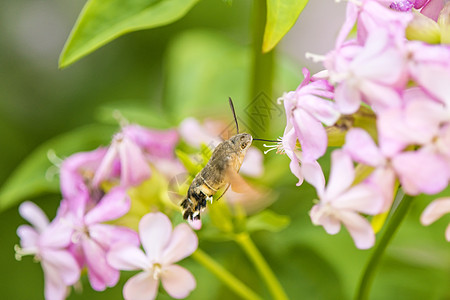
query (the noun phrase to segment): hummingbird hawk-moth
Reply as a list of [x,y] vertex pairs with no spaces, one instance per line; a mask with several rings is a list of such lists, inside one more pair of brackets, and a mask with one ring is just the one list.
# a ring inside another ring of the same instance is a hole
[[229,97],[229,103],[235,119],[237,134],[233,136],[229,139],[222,142],[214,149],[210,159],[204,168],[196,175],[189,188],[187,193],[187,197],[180,203],[183,210],[183,218],[187,220],[196,220],[200,219],[200,213],[206,206],[207,201],[212,201],[214,195],[227,184],[228,186],[222,195],[226,192],[233,180],[238,178],[238,173],[248,149],[251,146],[253,139],[251,135],[247,133],[239,133],[238,124],[232,100]]

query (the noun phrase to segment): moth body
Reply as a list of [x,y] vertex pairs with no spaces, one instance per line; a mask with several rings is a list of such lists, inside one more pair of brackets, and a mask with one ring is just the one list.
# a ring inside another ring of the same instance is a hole
[[183,209],[183,218],[193,220],[200,219],[200,213],[206,206],[207,201],[212,201],[212,197],[222,188],[231,182],[233,176],[238,173],[246,153],[252,142],[252,135],[245,133],[234,135],[234,136],[218,145],[214,150],[209,161],[206,165],[196,176],[188,189],[187,198],[182,201],[181,205]]

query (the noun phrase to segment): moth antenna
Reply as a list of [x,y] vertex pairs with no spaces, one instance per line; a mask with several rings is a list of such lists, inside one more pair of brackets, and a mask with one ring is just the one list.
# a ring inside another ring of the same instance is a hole
[[276,143],[281,142],[277,140],[273,140],[263,139],[253,138],[253,140],[260,141],[271,142],[275,142]]
[[236,126],[237,132],[237,134],[239,134],[239,130],[238,123],[234,107],[231,97],[229,97],[229,104],[232,111]]

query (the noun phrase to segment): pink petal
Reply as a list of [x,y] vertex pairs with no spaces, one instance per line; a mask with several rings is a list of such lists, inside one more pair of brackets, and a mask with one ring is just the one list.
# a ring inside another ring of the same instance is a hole
[[346,135],[346,141],[343,147],[346,152],[350,154],[351,158],[357,162],[372,166],[377,166],[381,165],[385,163],[385,159],[375,143],[371,137],[367,132],[362,129],[358,128],[352,128]]
[[120,270],[127,270],[127,271],[140,269],[145,270],[150,269],[151,265],[143,251],[139,248],[135,246],[127,244],[118,244],[110,250],[107,254],[107,262],[114,268]]
[[143,154],[142,149],[140,148],[133,142],[125,136],[118,147],[121,166],[121,185],[125,187],[134,186],[139,184],[151,176],[151,170],[149,165]]
[[410,151],[399,154],[392,159],[392,164],[399,178],[403,188],[407,194],[416,195],[422,192],[428,194],[435,194],[441,191],[447,186],[449,178],[449,171],[445,160],[440,157],[439,155],[425,151],[417,150],[419,151]]
[[32,227],[28,225],[20,225],[17,229],[17,234],[21,240],[20,243],[22,248],[28,248],[33,247],[33,248],[37,247],[39,236],[38,232]]
[[[413,67],[411,71],[412,75],[417,83],[425,89],[432,95],[448,106],[450,105],[450,86],[446,83],[450,82],[450,74],[449,67],[445,65],[433,64],[429,64],[423,63]],[[440,80],[436,80],[437,77]]]
[[96,242],[89,238],[84,238],[81,242],[82,247],[83,251],[86,261],[88,269],[88,274],[89,280],[93,289],[99,291],[104,290],[107,286],[110,287],[114,286],[118,281],[120,276],[118,271],[114,269],[107,263],[106,258],[106,254],[105,250],[100,247]]
[[211,145],[214,147],[218,145],[221,141],[217,136],[210,133],[194,118],[185,118],[181,123],[179,127],[179,131],[182,138],[191,146],[199,148],[202,143],[207,145]]
[[145,149],[145,152],[151,156],[160,158],[165,159],[174,159],[174,150],[177,143],[178,143],[179,137],[177,130],[152,130],[136,125],[129,125],[123,128],[122,132],[140,147]]
[[375,241],[375,235],[371,226],[369,222],[364,218],[358,214],[354,212],[340,211],[340,218],[343,223],[347,229],[354,241],[357,248],[362,249],[366,249],[370,248],[374,245]]
[[116,219],[122,216],[128,212],[131,204],[129,196],[126,193],[125,188],[117,187],[110,190],[100,201],[94,208],[87,213],[85,217],[85,221],[86,225],[109,221]]
[[[89,193],[89,192],[86,186],[85,179],[95,172],[101,163],[106,153],[106,148],[99,148],[93,151],[76,153],[64,160],[60,169],[60,175],[61,191],[64,198],[70,200],[79,197],[80,193]],[[80,207],[74,207],[72,211],[77,211]],[[80,203],[74,202],[75,205],[84,205],[84,203]],[[84,206],[80,209],[84,211]]]
[[357,111],[361,103],[361,93],[353,86],[349,82],[343,81],[336,86],[335,93],[335,100],[339,111],[343,114],[352,114]]
[[341,225],[339,220],[328,212],[330,207],[326,203],[322,203],[313,206],[309,214],[312,222],[315,225],[322,225],[327,233],[332,235],[336,234],[340,231]]
[[121,244],[126,244],[133,245],[137,247],[140,245],[138,234],[133,230],[129,228],[120,226],[105,224],[96,224],[89,226],[89,234],[91,238],[101,245],[101,248],[108,249],[118,243]]
[[331,169],[327,187],[325,193],[326,199],[334,199],[348,188],[352,184],[355,177],[355,174],[352,160],[348,154],[341,150],[334,150],[331,155]]
[[293,111],[294,118],[293,123],[296,133],[301,145],[302,149],[303,156],[305,160],[315,160],[322,156],[326,150],[328,141],[326,132],[321,122],[316,119],[307,112],[300,108]]
[[123,295],[125,300],[151,300],[156,298],[158,287],[159,281],[154,279],[152,273],[148,272],[142,272],[134,276],[129,279],[124,286],[123,291]]
[[444,6],[444,1],[442,0],[431,0],[421,9],[421,13],[426,16],[434,20],[435,21],[437,21],[439,14]]
[[450,213],[450,197],[445,197],[447,198],[440,198],[435,200],[429,204],[423,212],[420,218],[421,223],[426,226],[431,224],[444,215],[448,213]]
[[[92,181],[95,187],[99,186],[101,182],[108,179],[111,175],[111,174],[113,167],[114,160],[118,157],[118,148],[117,143],[113,142],[113,143],[108,149],[106,153],[102,159],[100,164],[95,172],[95,174]],[[116,139],[121,138],[121,134],[120,137],[117,135],[113,138]]]
[[196,283],[195,279],[191,273],[184,268],[177,265],[171,265],[164,268],[161,278],[161,281],[164,288],[171,297],[178,299],[186,298],[190,293],[196,287]]
[[143,216],[139,224],[139,234],[142,245],[145,251],[148,258],[153,262],[160,262],[162,258],[162,254],[164,249],[167,245],[170,240],[172,233],[172,226],[171,222],[167,216],[162,213],[159,212],[155,213],[149,213]]
[[58,277],[58,280],[60,280],[66,285],[73,285],[79,279],[80,275],[80,269],[75,259],[68,250],[56,250],[44,249],[46,250],[41,252],[42,260],[46,266],[47,272],[51,272],[47,276],[54,277]]
[[295,131],[293,127],[290,129],[285,131],[284,135],[282,139],[282,146],[285,151],[286,155],[290,158],[291,161],[289,166],[291,171],[299,180],[297,184],[295,185],[300,186],[303,182],[303,177],[300,165],[300,162],[295,153],[297,139],[295,135]]
[[40,243],[43,246],[55,248],[65,248],[71,243],[71,239],[73,231],[73,227],[69,220],[65,219],[54,219],[47,228],[41,235]]
[[359,86],[360,90],[364,95],[365,102],[372,106],[374,110],[378,112],[388,108],[397,107],[401,107],[402,101],[399,92],[391,86],[382,85],[372,81],[364,81]]
[[316,119],[328,126],[334,125],[339,118],[340,114],[337,108],[335,103],[318,97],[312,96],[304,96],[298,104],[298,108],[304,109],[309,113]]
[[19,213],[22,217],[33,225],[39,233],[43,232],[45,230],[49,223],[49,221],[47,217],[43,211],[35,204],[34,203],[29,201],[24,201],[19,207]]
[[171,264],[180,260],[190,255],[197,249],[198,245],[198,239],[196,235],[193,231],[188,225],[183,223],[177,226],[173,231],[171,238],[162,255],[163,259],[161,263],[164,264]]
[[316,161],[312,161],[314,162],[303,162],[301,168],[301,169],[306,181],[310,184],[314,186],[316,190],[319,197],[323,196],[325,185],[325,178],[322,170],[320,164]]
[[391,206],[393,202],[394,198],[394,189],[396,178],[394,170],[390,167],[383,167],[375,169],[366,181],[367,182],[376,187],[376,188],[382,195],[384,199],[380,212],[384,212],[388,210]]
[[259,149],[253,147],[249,147],[251,148],[248,148],[247,153],[244,158],[240,171],[242,174],[253,177],[258,177],[263,175],[264,171],[264,163],[263,165],[264,160],[263,155]]
[[44,273],[44,294],[46,300],[61,300],[65,299],[68,293],[68,289],[66,284],[58,277],[56,272],[54,272],[53,266],[47,264],[42,261],[42,266]]
[[340,210],[348,210],[360,212],[373,215],[380,213],[384,203],[384,199],[383,195],[381,191],[377,190],[372,186],[365,183],[361,183],[357,185],[350,188],[350,189],[331,201],[332,205],[336,208]]

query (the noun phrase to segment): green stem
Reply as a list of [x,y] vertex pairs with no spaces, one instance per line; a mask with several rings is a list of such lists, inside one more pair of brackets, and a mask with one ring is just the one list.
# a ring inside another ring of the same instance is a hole
[[393,236],[399,227],[407,212],[409,208],[412,201],[412,197],[408,195],[404,195],[399,189],[398,197],[403,197],[388,223],[386,228],[379,242],[376,246],[368,263],[361,279],[357,294],[355,299],[360,300],[364,300],[368,299],[370,291],[371,286],[374,278],[376,269],[387,247]]
[[277,300],[283,300],[288,298],[281,285],[268,264],[251,239],[248,233],[239,233],[235,239],[236,241],[252,261],[262,278],[265,282],[273,298]]
[[217,262],[203,251],[199,248],[190,256],[206,268],[233,291],[244,299],[255,300],[261,300],[262,298],[244,284],[225,269]]
[[[266,19],[266,0],[254,0],[253,3],[251,35],[252,33],[252,64],[250,77],[251,83],[247,113],[254,116],[248,118],[248,125],[255,135],[264,136],[270,131],[270,123],[271,119],[270,110],[272,106],[273,87],[274,55],[274,50],[263,54],[262,48]],[[261,114],[268,114],[268,117],[261,117]]]

